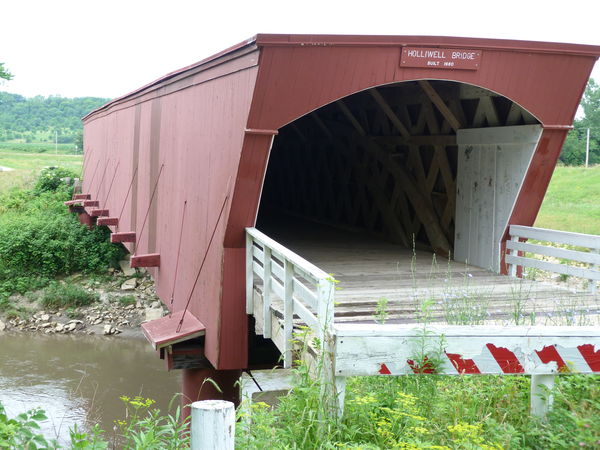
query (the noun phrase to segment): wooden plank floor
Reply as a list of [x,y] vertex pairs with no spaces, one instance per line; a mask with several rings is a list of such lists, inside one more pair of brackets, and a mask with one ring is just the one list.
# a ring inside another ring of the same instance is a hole
[[[384,317],[376,314],[379,305],[385,312],[385,323],[406,323],[426,321],[456,324],[581,325],[600,325],[600,298],[583,291],[576,291],[563,285],[507,277],[484,269],[445,259],[436,259],[433,254],[425,251],[413,251],[372,237],[302,221],[283,220],[265,224],[258,229],[333,276],[339,282],[335,297],[335,322],[374,323]],[[282,304],[274,299],[275,316],[281,316]]]

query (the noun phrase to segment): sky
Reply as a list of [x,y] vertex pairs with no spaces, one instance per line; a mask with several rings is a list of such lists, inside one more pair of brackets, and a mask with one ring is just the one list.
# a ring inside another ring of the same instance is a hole
[[[516,39],[600,45],[600,2],[587,0],[521,0],[479,1],[333,0],[244,0],[201,1],[197,0],[0,0],[1,32],[0,59],[14,76],[14,80],[0,84],[0,89],[28,97],[55,95],[66,97],[92,96],[110,98],[121,96],[170,72],[198,61],[259,33],[426,35]],[[592,77],[600,81],[600,63],[596,63]]]

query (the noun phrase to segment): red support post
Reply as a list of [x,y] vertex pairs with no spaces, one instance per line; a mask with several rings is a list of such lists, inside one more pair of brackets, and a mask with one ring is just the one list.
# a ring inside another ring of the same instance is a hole
[[73,195],[73,200],[87,200],[91,199],[91,195],[89,194],[85,194],[81,193],[83,194],[77,194]]
[[90,211],[90,216],[95,217],[108,216],[109,214],[109,210],[107,209],[95,209]]
[[97,220],[97,225],[102,226],[117,226],[119,221],[120,220],[116,217],[99,217]]
[[78,217],[80,222],[80,223],[85,225],[89,228],[87,229],[91,229],[93,228],[95,219],[89,215],[85,212],[81,212]]
[[131,256],[130,260],[130,264],[131,268],[144,267],[160,267],[160,253],[153,253],[151,254],[135,255]]
[[112,233],[111,236],[111,243],[118,243],[129,242],[134,243],[136,239],[136,233],[134,232],[120,232],[116,233]]
[[[182,369],[182,402],[184,419],[189,416],[191,410],[189,406],[192,402],[202,400],[225,400],[233,402],[236,406],[240,404],[239,380],[242,374],[241,370],[190,369],[189,369]],[[222,392],[219,392],[213,383],[216,383]]]

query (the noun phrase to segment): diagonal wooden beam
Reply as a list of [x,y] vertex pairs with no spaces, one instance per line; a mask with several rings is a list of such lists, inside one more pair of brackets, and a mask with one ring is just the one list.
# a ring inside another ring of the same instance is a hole
[[463,127],[460,122],[454,114],[445,103],[443,100],[427,80],[419,80],[418,82],[420,86],[431,101],[433,103],[453,129],[455,131]]
[[402,136],[406,138],[410,137],[410,133],[404,124],[400,120],[396,114],[393,111],[384,98],[375,87],[368,91],[385,114]]
[[307,142],[307,138],[304,135],[300,130],[296,124],[292,122],[290,125],[291,125],[291,127],[294,131],[301,139],[303,142]]
[[505,125],[509,126],[512,125],[516,125],[519,121],[521,118],[521,109],[516,103],[512,103],[509,110],[507,117],[505,121]]
[[492,97],[482,97],[480,101],[480,108],[482,108],[486,117],[489,127],[495,127],[500,126],[500,122],[496,108],[493,102]]
[[357,159],[356,150],[347,148],[336,142],[333,148],[342,156],[348,158],[353,166],[355,177],[359,180],[366,190],[370,191],[374,201],[371,205],[367,200],[363,189],[359,189],[358,194],[358,204],[355,206],[360,208],[363,214],[363,221],[372,232],[374,223],[377,217],[377,212],[381,215],[384,225],[388,230],[393,241],[408,248],[410,247],[410,241],[406,232],[400,220],[394,213],[393,205],[389,203],[381,181],[381,173],[377,173],[375,168],[372,164],[368,164],[367,159],[371,157],[366,152],[363,156],[362,161]]
[[316,122],[319,127],[326,135],[330,140],[333,136],[331,132],[320,118],[316,112],[317,111],[313,111],[310,115],[312,119]]
[[[417,187],[417,183],[409,173],[391,157],[391,155],[366,136],[364,129],[355,125],[358,133],[363,139],[365,145],[375,158],[384,165],[389,172],[396,174],[396,178],[405,192],[425,230],[433,249],[438,255],[449,256],[451,247],[442,229],[436,214],[430,203]],[[345,109],[341,109],[351,123],[358,123],[350,110],[344,105]]]
[[366,132],[362,126],[355,117],[350,110],[342,100],[338,100],[336,103],[342,112],[345,116],[351,123],[361,136],[365,136]]

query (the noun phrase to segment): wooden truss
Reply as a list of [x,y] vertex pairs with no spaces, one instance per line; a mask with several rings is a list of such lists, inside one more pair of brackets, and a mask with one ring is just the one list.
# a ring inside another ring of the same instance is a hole
[[536,119],[515,103],[490,91],[472,86],[450,82],[421,80],[372,89],[344,98],[313,112],[281,129],[273,148],[263,196],[263,205],[271,204],[290,213],[339,227],[362,230],[409,247],[416,241],[427,243],[439,256],[451,253],[454,236],[457,164],[456,130],[463,128],[476,128],[537,123]]

